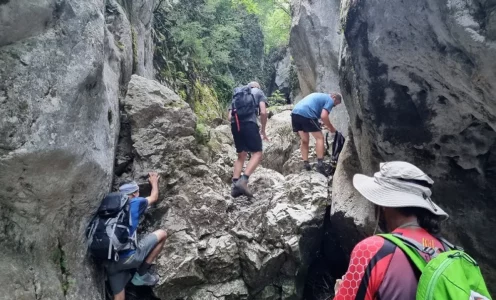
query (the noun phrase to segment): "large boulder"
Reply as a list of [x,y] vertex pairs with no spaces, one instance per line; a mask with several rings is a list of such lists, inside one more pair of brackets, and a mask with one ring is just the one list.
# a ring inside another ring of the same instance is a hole
[[[329,202],[328,181],[323,175],[313,172],[285,176],[274,170],[261,167],[249,178],[255,197],[250,200],[243,197],[233,199],[230,195],[230,183],[218,174],[219,168],[232,170],[232,164],[235,158],[229,126],[223,125],[205,131],[208,139],[199,138],[196,119],[189,105],[168,89],[153,81],[133,75],[124,104],[124,111],[130,126],[130,134],[133,156],[132,167],[117,179],[136,178],[140,181],[144,195],[149,187],[140,177],[148,171],[157,170],[161,175],[159,203],[147,213],[144,233],[160,228],[167,229],[169,236],[164,250],[157,260],[157,271],[161,279],[154,292],[162,299],[301,299],[303,292],[308,265],[320,245],[320,230],[325,209]],[[288,115],[282,112],[281,120],[288,127]]]
[[[104,194],[108,192],[112,181],[113,159],[119,126],[118,99],[131,74],[133,61],[130,23],[126,15],[133,13],[113,1],[100,1],[52,0],[34,1],[21,0],[17,1],[0,1],[0,113],[0,184],[2,191],[0,198],[0,226],[5,229],[1,234],[0,283],[3,289],[0,299],[101,299],[101,278],[97,277],[85,255],[86,249],[83,233],[89,217]],[[143,9],[142,13],[151,17],[151,10]]]
[[496,93],[496,62],[493,58],[496,54],[496,1],[429,1],[425,0],[398,2],[373,0],[369,1],[343,1],[342,13],[344,33],[346,40],[340,64],[341,86],[350,116],[354,142],[363,171],[370,175],[377,170],[379,161],[405,160],[415,164],[434,178],[433,199],[450,214],[450,220],[446,224],[448,237],[461,245],[478,259],[489,283],[496,280],[496,255],[493,250],[496,246],[496,240],[492,236],[496,207],[493,202],[496,189]]
[[[314,92],[322,92],[327,93],[340,92],[338,67],[340,46],[343,36],[339,20],[340,6],[340,1],[332,0],[313,1],[309,0],[303,0],[299,1],[291,1],[292,15],[292,23],[290,35],[290,50],[296,66],[301,92],[300,98]],[[348,114],[346,110],[346,104],[348,100],[345,96],[343,103],[332,110],[330,115],[331,121],[338,131],[343,133],[347,133],[348,123]]]

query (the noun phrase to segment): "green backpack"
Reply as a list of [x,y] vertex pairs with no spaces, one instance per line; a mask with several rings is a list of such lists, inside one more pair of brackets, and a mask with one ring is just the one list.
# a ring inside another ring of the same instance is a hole
[[[492,300],[488,291],[477,262],[466,253],[462,249],[451,244],[444,239],[440,239],[445,248],[450,250],[438,254],[435,249],[429,247],[425,247],[416,241],[398,234],[378,234],[388,240],[400,248],[421,273],[416,294],[416,300]],[[433,258],[427,263],[417,250],[429,255]]]

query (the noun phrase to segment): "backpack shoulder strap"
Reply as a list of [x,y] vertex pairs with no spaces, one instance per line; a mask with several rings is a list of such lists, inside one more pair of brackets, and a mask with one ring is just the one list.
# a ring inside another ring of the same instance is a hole
[[462,247],[458,246],[455,245],[446,240],[445,238],[441,237],[435,237],[441,242],[443,246],[445,251],[454,250],[464,251],[464,249]]
[[377,234],[380,236],[388,240],[394,244],[402,250],[405,254],[417,268],[419,270],[422,272],[425,267],[427,263],[417,250],[422,251],[420,252],[425,252],[424,247],[418,242],[400,235],[394,234]]

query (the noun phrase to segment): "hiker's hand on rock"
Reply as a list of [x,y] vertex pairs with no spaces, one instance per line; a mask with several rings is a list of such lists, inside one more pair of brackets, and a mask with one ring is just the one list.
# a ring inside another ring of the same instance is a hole
[[159,173],[154,172],[150,172],[149,175],[149,180],[150,184],[158,184],[158,181],[160,177],[158,174]]

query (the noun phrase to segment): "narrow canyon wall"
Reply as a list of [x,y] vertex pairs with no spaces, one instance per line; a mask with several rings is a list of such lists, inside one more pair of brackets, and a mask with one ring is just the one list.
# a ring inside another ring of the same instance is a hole
[[8,1],[0,1],[0,168],[0,239],[0,269],[1,299],[101,299],[102,279],[94,274],[90,263],[86,261],[84,232],[89,216],[109,189],[112,181],[115,147],[119,130],[119,116],[118,99],[123,93],[133,71],[152,77],[150,35],[153,1],[127,1],[120,3],[113,1],[78,1],[74,0]]
[[478,259],[490,283],[496,279],[496,257],[493,250],[496,244],[491,232],[496,224],[494,199],[496,183],[496,61],[496,1],[425,0],[396,2],[377,0],[367,1],[343,1],[341,14],[346,42],[343,48],[340,64],[340,82],[347,104],[356,150],[364,172],[370,174],[377,169],[379,161],[405,160],[415,164],[434,178],[433,200],[447,210],[451,217],[446,224],[446,233],[449,238],[459,243]]
[[[291,4],[292,14],[292,23],[290,37],[290,48],[292,56],[296,65],[301,92],[298,100],[307,95],[313,92],[321,92],[325,93],[340,92],[338,68],[339,57],[339,53],[343,37],[341,26],[339,21],[340,5],[340,0],[293,0]],[[343,104],[333,109],[331,113],[331,121],[338,131],[346,135],[348,131],[348,114],[346,110],[346,104],[348,100],[345,98]]]

